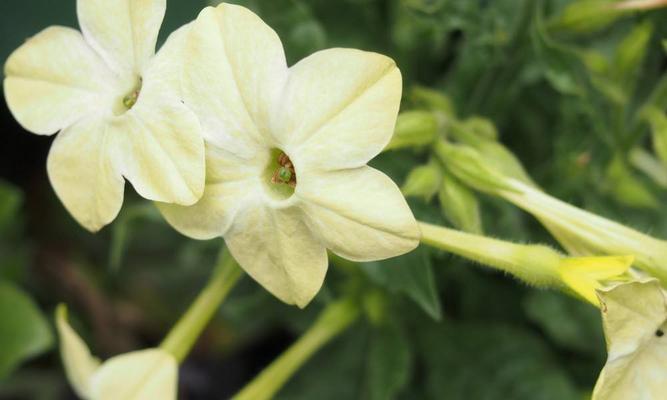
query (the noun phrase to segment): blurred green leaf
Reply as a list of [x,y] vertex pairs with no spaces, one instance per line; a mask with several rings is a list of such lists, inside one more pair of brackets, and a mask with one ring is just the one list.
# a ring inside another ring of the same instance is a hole
[[360,398],[360,394],[363,387],[363,378],[366,360],[365,356],[367,349],[369,336],[368,327],[360,324],[355,324],[344,334],[335,340],[313,356],[286,385],[276,396],[276,400],[308,400],[312,399],[325,400],[335,400]]
[[419,330],[419,343],[421,355],[425,360],[425,381],[428,399],[440,399],[444,397],[453,400],[483,399],[544,400],[580,400],[582,397],[568,377],[566,372],[560,368],[543,342],[529,332],[508,326],[491,323],[446,323]]
[[403,293],[414,301],[429,315],[435,319],[441,319],[441,308],[434,277],[432,263],[428,252],[423,245],[415,250],[405,255],[382,261],[369,262],[361,264],[362,268],[374,282],[385,287],[391,291]]
[[124,208],[119,217],[114,222],[112,226],[112,234],[109,257],[109,265],[112,270],[117,271],[120,269],[124,255],[126,252],[131,240],[133,226],[139,222],[148,221],[161,221],[161,217],[157,209],[152,203],[144,202],[132,205]]
[[631,207],[639,208],[658,209],[660,203],[658,199],[638,177],[632,172],[624,161],[620,157],[616,157],[610,164],[607,170],[607,174],[608,184],[610,192],[619,203]]
[[50,349],[53,343],[53,335],[50,327],[46,319],[32,299],[24,292],[8,282],[0,281],[0,316],[2,320],[0,324],[0,378],[7,376],[24,361]]
[[567,349],[596,357],[604,354],[604,339],[598,310],[588,304],[554,291],[536,291],[531,292],[524,300],[523,306],[529,319],[541,327],[544,333],[559,346]]
[[651,128],[653,147],[655,153],[662,162],[664,166],[667,166],[667,115],[661,110],[653,108],[646,112],[646,117],[649,121]]
[[609,6],[614,0],[576,0],[571,2],[564,8],[559,16],[550,21],[549,28],[559,31],[566,31],[579,34],[595,32],[605,28],[614,22],[623,12]]
[[378,326],[373,327],[370,335],[365,378],[366,382],[364,398],[371,400],[388,400],[396,398],[397,394],[403,389],[408,382],[411,370],[411,349],[408,341],[398,324],[390,320]]
[[624,88],[631,88],[636,79],[642,63],[645,57],[650,39],[653,31],[653,25],[647,21],[633,28],[629,34],[620,42],[615,52],[614,59],[611,64],[611,72],[613,79],[621,84]]

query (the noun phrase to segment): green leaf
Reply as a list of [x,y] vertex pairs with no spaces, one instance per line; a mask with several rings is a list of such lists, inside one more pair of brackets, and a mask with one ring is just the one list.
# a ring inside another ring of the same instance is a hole
[[597,357],[604,353],[604,346],[603,333],[599,321],[597,309],[588,304],[554,291],[542,291],[534,290],[524,300],[523,307],[528,318],[539,326],[548,337],[559,346],[567,349]]
[[635,208],[658,209],[660,205],[659,201],[653,193],[649,189],[630,169],[627,165],[620,157],[616,157],[611,163],[607,169],[607,178],[609,182],[609,189],[615,200],[624,205]]
[[441,307],[434,277],[432,263],[428,252],[423,245],[415,250],[405,255],[380,262],[361,263],[361,267],[374,282],[381,285],[394,292],[404,293],[415,302],[429,315],[435,319],[441,319]]
[[625,88],[630,89],[638,77],[638,73],[645,56],[653,31],[653,25],[648,21],[637,26],[619,43],[614,56],[614,61],[611,65],[611,73],[615,81]]
[[325,400],[353,399],[359,398],[363,385],[363,379],[365,364],[365,358],[369,337],[368,327],[360,324],[355,324],[345,333],[316,353],[295,375],[276,396],[276,400],[308,400],[312,399]]
[[129,245],[132,234],[132,228],[137,222],[144,221],[162,221],[161,217],[155,206],[151,203],[140,203],[125,208],[112,226],[112,236],[109,257],[109,265],[112,270],[116,271],[120,269],[123,258]]
[[32,299],[24,292],[9,282],[0,282],[0,315],[2,320],[0,324],[0,378],[8,375],[23,362],[50,349],[53,343],[53,337],[52,332],[46,319]]
[[667,114],[660,110],[655,108],[650,108],[645,114],[650,124],[654,151],[663,164],[667,166]]
[[527,331],[491,322],[482,323],[443,323],[436,326],[420,327],[420,353],[425,361],[424,370],[427,399],[439,399],[445,397],[450,400],[486,399],[539,400],[581,400],[581,396],[540,339]]
[[366,367],[366,378],[365,399],[376,400],[394,399],[399,392],[403,389],[408,382],[412,362],[409,344],[399,325],[392,321],[387,321],[383,324],[372,329]]
[[590,33],[601,30],[615,22],[623,13],[623,12],[610,6],[612,0],[577,0],[571,2],[566,6],[558,17],[550,21],[549,28],[555,30],[581,34],[586,33]]

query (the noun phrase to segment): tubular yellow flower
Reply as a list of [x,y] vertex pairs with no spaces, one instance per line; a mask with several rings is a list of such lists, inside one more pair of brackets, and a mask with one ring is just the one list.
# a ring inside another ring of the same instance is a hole
[[127,400],[160,399],[168,400],[177,398],[177,378],[178,368],[176,359],[168,352],[158,349],[149,349],[116,356],[102,363],[97,358],[93,357],[83,341],[70,326],[67,321],[67,311],[64,305],[59,305],[56,314],[56,324],[60,338],[61,355],[68,379],[73,388],[79,397],[86,400],[105,400],[120,399]]
[[251,11],[239,6],[223,4],[204,9],[193,24],[186,44],[183,89],[186,103],[199,117],[207,144],[207,170],[206,187],[202,199],[192,207],[159,204],[162,213],[177,230],[193,238],[208,239],[223,235],[232,254],[246,272],[284,302],[304,307],[321,288],[327,267],[327,248],[348,259],[359,261],[383,259],[411,251],[419,243],[419,229],[410,210],[396,185],[384,174],[365,165],[391,140],[401,97],[401,75],[393,60],[379,54],[349,49],[333,49],[317,52],[288,69],[281,43],[276,33]]
[[124,178],[130,181],[139,194],[148,199],[185,205],[195,203],[201,196],[204,184],[204,144],[197,117],[183,105],[176,90],[182,40],[187,27],[173,33],[158,54],[154,54],[157,37],[166,7],[166,0],[77,0],[77,11],[82,33],[73,29],[59,26],[49,27],[33,37],[11,54],[5,66],[4,94],[11,113],[25,129],[40,135],[51,135],[59,131],[50,151],[47,164],[49,178],[58,196],[75,219],[89,230],[96,231],[113,220],[118,213],[123,201]]

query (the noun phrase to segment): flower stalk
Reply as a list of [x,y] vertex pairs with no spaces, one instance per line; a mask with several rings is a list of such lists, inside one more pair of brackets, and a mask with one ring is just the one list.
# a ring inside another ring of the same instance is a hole
[[559,281],[558,272],[561,256],[558,252],[546,246],[540,245],[533,245],[517,244],[421,222],[420,226],[422,233],[422,243],[450,252],[479,263],[509,273],[530,284],[538,286],[552,286],[557,285]]
[[360,315],[358,306],[351,299],[345,299],[330,304],[324,309],[315,322],[301,337],[280,356],[275,360],[252,381],[233,397],[233,400],[263,400],[272,398],[304,363],[317,351],[352,324]]
[[159,347],[172,354],[179,363],[184,360],[199,336],[221,304],[242,275],[241,270],[226,247],[221,254],[217,265],[208,283],[189,308],[168,334]]
[[634,256],[578,257],[569,257],[543,245],[533,245],[517,244],[420,222],[423,243],[442,249],[493,268],[509,273],[527,283],[535,286],[559,288],[573,294],[596,306],[600,305],[595,291],[611,281],[622,281],[627,279],[628,271],[634,260]]

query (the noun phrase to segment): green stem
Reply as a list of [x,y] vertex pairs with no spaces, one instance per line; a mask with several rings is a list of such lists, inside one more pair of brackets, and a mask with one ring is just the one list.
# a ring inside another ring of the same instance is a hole
[[201,333],[226,297],[241,276],[242,271],[227,249],[225,248],[220,257],[217,265],[209,281],[190,307],[168,334],[159,347],[171,353],[180,363],[184,360]]
[[318,350],[353,323],[359,315],[358,306],[352,301],[347,299],[332,303],[325,308],[312,326],[291,346],[236,395],[232,400],[262,400],[272,398],[283,386],[294,373]]
[[546,286],[557,285],[560,279],[558,269],[562,256],[556,251],[546,246],[517,244],[451,229],[422,222],[419,222],[422,233],[422,243],[447,251],[509,273],[533,285]]

